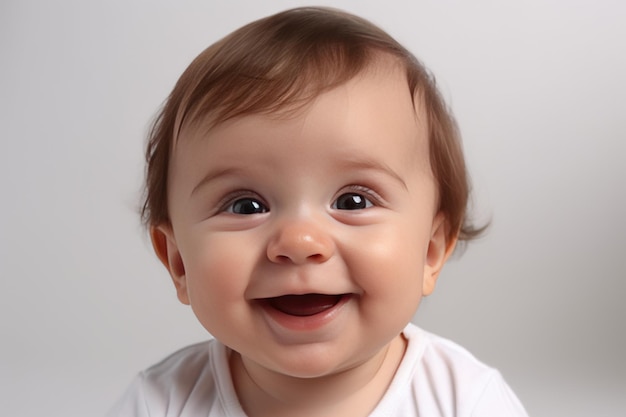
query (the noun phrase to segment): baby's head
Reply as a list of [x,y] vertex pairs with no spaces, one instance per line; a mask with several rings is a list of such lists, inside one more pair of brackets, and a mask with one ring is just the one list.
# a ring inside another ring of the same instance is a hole
[[442,98],[430,73],[412,54],[386,33],[369,22],[353,15],[330,9],[303,8],[291,10],[259,20],[241,28],[203,51],[190,65],[179,80],[153,126],[146,153],[147,167],[145,194],[142,216],[145,224],[151,226],[169,223],[168,196],[168,176],[172,151],[187,127],[203,122],[207,128],[243,115],[288,113],[309,103],[322,93],[347,82],[358,74],[385,61],[398,65],[405,73],[407,90],[412,98],[421,123],[426,125],[431,169],[437,185],[438,209],[446,218],[448,239],[468,240],[477,235],[477,231],[467,220],[467,207],[470,188],[460,138],[455,121]]
[[416,310],[422,296],[431,293],[440,270],[458,239],[469,239],[475,231],[465,223],[469,187],[457,128],[427,71],[410,53],[379,28],[357,17],[334,10],[305,8],[284,12],[247,25],[208,48],[185,71],[167,101],[152,130],[147,152],[147,190],[143,216],[151,231],[155,251],[172,276],[180,301],[191,305],[198,319],[212,335],[241,355],[239,370],[246,368],[246,375],[264,368],[283,375],[311,378],[330,375],[373,361],[395,341]]

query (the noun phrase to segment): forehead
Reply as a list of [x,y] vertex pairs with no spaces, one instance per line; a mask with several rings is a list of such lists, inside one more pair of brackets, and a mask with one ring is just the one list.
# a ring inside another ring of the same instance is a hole
[[414,172],[421,173],[414,178],[432,177],[429,161],[426,123],[419,102],[415,103],[407,84],[405,72],[400,66],[388,64],[370,67],[347,82],[319,95],[305,105],[286,109],[273,113],[260,113],[241,116],[215,125],[210,121],[196,123],[183,130],[174,150],[169,173],[170,187],[182,184],[176,178],[183,179],[187,186],[215,173],[248,166],[281,173],[287,175],[291,172],[309,172],[313,178],[317,171],[327,169],[336,171],[342,167],[376,167],[386,169],[398,177],[407,178]]
[[[223,121],[216,120],[215,114],[197,115],[183,125],[173,143],[175,150],[187,141],[214,141],[223,136],[225,131],[233,131],[254,128],[259,131],[282,124],[287,125],[296,121],[304,123],[308,120],[325,120],[320,129],[325,125],[334,128],[341,126],[365,130],[374,128],[379,129],[380,143],[386,146],[390,144],[388,132],[392,127],[414,137],[413,145],[428,146],[427,121],[420,97],[415,97],[409,87],[404,65],[396,60],[383,55],[375,60],[353,78],[342,84],[326,89],[315,87],[316,91],[303,91],[283,106],[272,110],[262,109],[256,112],[245,114]],[[429,152],[417,152],[412,154],[426,156]],[[233,142],[231,145],[234,149],[242,144]]]

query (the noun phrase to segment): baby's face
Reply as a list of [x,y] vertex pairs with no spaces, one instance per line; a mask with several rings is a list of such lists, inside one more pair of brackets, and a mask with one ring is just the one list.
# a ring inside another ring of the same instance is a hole
[[430,292],[445,257],[444,219],[436,213],[436,191],[428,160],[428,147],[423,117],[416,115],[402,70],[386,66],[369,71],[347,83],[318,97],[309,107],[288,116],[248,115],[210,129],[187,129],[173,153],[169,182],[169,209],[172,225],[159,228],[165,238],[159,250],[172,274],[181,301],[191,305],[200,322],[213,335],[254,364],[284,374],[305,377],[329,375],[372,359],[396,338],[414,314],[422,296]]

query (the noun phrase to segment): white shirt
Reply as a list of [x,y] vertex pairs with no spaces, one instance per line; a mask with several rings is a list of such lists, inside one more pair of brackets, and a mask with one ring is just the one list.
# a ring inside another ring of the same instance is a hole
[[[481,363],[463,348],[452,342],[424,331],[410,323],[403,332],[408,342],[406,352],[390,386],[370,417],[396,416],[407,417],[527,417],[525,410],[498,371]],[[215,339],[206,342],[190,346],[179,351],[139,374],[108,417],[197,417],[201,416],[220,417],[247,417],[238,401],[230,375],[228,363],[229,349]]]

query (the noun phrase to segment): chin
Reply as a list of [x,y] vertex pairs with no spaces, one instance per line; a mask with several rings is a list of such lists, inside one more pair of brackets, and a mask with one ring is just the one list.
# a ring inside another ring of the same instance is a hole
[[287,349],[291,352],[281,354],[279,358],[276,358],[274,364],[267,366],[275,372],[295,378],[304,379],[309,379],[322,378],[334,375],[358,365],[358,362],[353,360],[347,361],[342,361],[337,357],[339,352],[330,349],[310,346],[302,347],[296,347],[292,346]]

